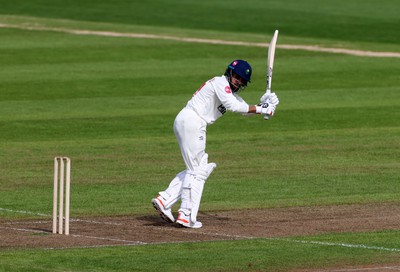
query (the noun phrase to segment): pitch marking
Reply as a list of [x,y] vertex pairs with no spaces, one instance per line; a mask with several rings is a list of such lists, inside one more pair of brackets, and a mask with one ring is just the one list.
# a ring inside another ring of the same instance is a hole
[[[182,37],[163,35],[150,34],[132,33],[127,33],[107,31],[101,31],[85,30],[61,28],[53,27],[37,26],[6,24],[0,23],[0,28],[10,28],[26,30],[59,32],[77,35],[89,35],[111,37],[141,38],[146,39],[158,39],[169,40],[192,43],[200,43],[224,45],[259,47],[268,47],[268,43],[247,42],[237,41],[232,41],[213,39]],[[288,45],[282,44],[277,46],[278,48],[290,50],[299,50],[330,53],[351,55],[355,56],[372,57],[400,58],[400,53],[396,52],[384,52],[359,50],[340,48],[327,48],[314,45]]]
[[[360,271],[382,271],[383,269],[386,270],[400,270],[400,266],[387,266],[383,267],[379,267],[361,268],[346,269],[332,270],[326,270],[328,272],[343,272]],[[321,272],[324,272],[325,270],[321,270]]]
[[[280,241],[295,243],[310,244],[325,246],[332,246],[352,248],[357,248],[364,249],[385,251],[396,252],[400,252],[400,248],[390,248],[357,244],[337,243],[317,241],[307,240],[298,240],[286,238],[262,237],[257,237],[225,234],[217,233],[186,229],[176,229],[182,232],[191,232],[204,235],[226,237],[232,239],[262,239]],[[158,244],[165,244],[170,242],[159,242],[149,243],[138,241],[132,241],[120,239],[101,237],[78,235],[70,235],[76,237],[83,237],[87,238],[104,240],[117,241],[128,243],[128,245],[135,245]],[[4,211],[21,213],[45,216],[51,216],[44,214],[40,213],[36,213],[28,211],[13,210],[2,208],[0,210],[4,210]],[[41,231],[28,229],[5,227],[0,226],[0,228],[5,229],[10,229],[20,231],[32,232],[41,233],[48,233],[45,231]],[[74,219],[76,221],[80,221],[99,224],[109,224],[120,225],[122,224],[108,222],[94,221]],[[185,243],[183,242],[176,242],[179,243]],[[114,244],[109,246],[115,246]],[[197,242],[202,242],[200,241],[194,241]]]
[[[112,225],[122,225],[122,223],[118,223],[102,221],[87,220],[74,218],[70,218],[70,221],[73,222],[81,222],[97,224]],[[17,210],[13,210],[4,208],[0,208],[0,211],[4,211],[8,212],[17,213],[27,214],[40,216],[45,217],[50,217],[53,215],[48,214],[38,213],[29,211]]]
[[[370,246],[361,244],[333,243],[329,242],[314,241],[287,239],[289,238],[257,237],[245,236],[224,234],[208,232],[200,232],[196,231],[192,233],[198,233],[206,235],[219,236],[230,238],[241,239],[245,240],[250,239],[262,239],[274,241],[280,241],[294,243],[308,244],[312,244],[326,246],[332,246],[352,248],[358,248],[363,249],[384,251],[395,252],[400,252],[400,248],[390,248],[374,246]],[[182,243],[188,243],[188,241],[176,242],[152,242],[132,241],[123,239],[119,239],[107,237],[101,237],[81,235],[69,235],[75,237],[79,237],[92,239],[113,241],[126,243],[122,246],[152,245],[173,243],[177,244]],[[49,233],[45,231],[19,228],[1,227],[0,225],[0,229],[9,229],[17,231],[31,232],[38,233]],[[54,248],[47,248],[50,249],[66,249],[77,248],[100,247],[107,247],[107,245],[101,245],[102,246],[88,246],[76,247]],[[208,241],[191,241],[191,243],[210,242]],[[108,245],[109,246],[119,246],[117,245]],[[220,241],[226,241],[224,240],[217,240]],[[183,231],[180,228],[179,231]]]

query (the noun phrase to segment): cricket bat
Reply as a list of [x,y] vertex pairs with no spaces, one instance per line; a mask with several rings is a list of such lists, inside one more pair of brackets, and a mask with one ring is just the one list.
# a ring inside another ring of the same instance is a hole
[[272,79],[273,69],[274,61],[275,51],[278,35],[278,30],[275,30],[273,37],[269,45],[268,50],[267,69],[267,80],[266,93],[269,94],[271,93],[271,89]]
[[[268,47],[268,51],[267,68],[267,77],[266,94],[270,94],[271,92],[272,77],[273,71],[273,67],[274,61],[275,51],[278,35],[279,30],[275,30],[273,37]],[[269,119],[269,116],[265,115],[267,116],[264,116],[264,119]]]

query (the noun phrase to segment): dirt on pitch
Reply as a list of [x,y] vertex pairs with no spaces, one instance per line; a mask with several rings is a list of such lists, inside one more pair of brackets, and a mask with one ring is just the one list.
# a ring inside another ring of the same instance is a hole
[[163,222],[155,211],[151,215],[141,216],[125,216],[107,217],[75,218],[70,221],[70,236],[52,234],[52,222],[50,218],[43,220],[8,220],[0,219],[0,249],[19,248],[69,248],[92,247],[119,245],[136,245],[149,244],[225,240],[284,237],[312,235],[334,232],[358,232],[399,229],[400,221],[400,203],[375,203],[377,204],[300,207],[210,212],[200,212],[198,219],[204,224],[202,229],[189,229],[179,227],[175,224]]

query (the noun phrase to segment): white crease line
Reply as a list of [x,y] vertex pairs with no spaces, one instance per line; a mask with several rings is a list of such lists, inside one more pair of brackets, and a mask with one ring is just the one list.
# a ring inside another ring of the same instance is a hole
[[14,210],[3,208],[0,207],[0,211],[3,211],[15,213],[20,213],[25,214],[36,215],[41,216],[48,217],[51,215],[41,213],[37,213],[28,211],[16,210]]
[[45,231],[40,230],[26,229],[20,228],[4,227],[0,226],[0,229],[7,229],[17,231],[31,232],[36,233],[50,233]]
[[[68,236],[75,237],[92,239],[103,240],[119,242],[123,242],[125,243],[138,245],[141,244],[148,244],[145,242],[137,241],[133,241],[122,239],[113,238],[107,237],[100,237],[83,235],[71,234]],[[7,229],[16,231],[20,231],[38,233],[45,233],[49,234],[51,232],[41,230],[27,229],[20,228],[4,227],[0,226],[0,229]]]
[[[266,239],[271,240],[291,242],[307,244],[314,244],[326,246],[336,246],[354,248],[359,248],[375,250],[389,251],[396,252],[400,252],[400,248],[389,248],[373,246],[358,244],[334,243],[317,241],[295,240],[286,238],[275,238],[271,237],[269,238],[245,236],[239,235],[235,235],[215,233],[210,233],[202,231],[177,228],[176,229],[182,232],[195,233],[199,234],[215,236],[219,236],[238,239]],[[30,214],[42,215],[47,216],[51,216],[48,215],[26,211],[17,211],[1,208],[0,210],[4,210],[12,212],[16,212]],[[11,229],[25,231],[42,232],[47,233],[44,231],[37,231],[25,229],[2,227],[0,225],[0,228],[7,229]],[[119,240],[129,243],[135,243],[150,244],[148,243],[135,241],[135,242],[124,240]],[[101,224],[107,223],[107,222],[87,221],[93,223],[95,222]],[[171,228],[168,229],[164,228],[158,228],[164,230],[176,230]],[[122,224],[108,222],[110,224],[116,224],[120,225]],[[76,219],[76,221],[86,221],[84,220]],[[109,239],[105,238],[97,237],[100,239]],[[87,238],[91,238],[88,235]]]
[[306,244],[313,244],[325,246],[336,246],[340,247],[357,248],[375,250],[387,251],[394,252],[400,252],[400,248],[390,248],[375,246],[370,246],[361,244],[357,244],[337,243],[327,242],[317,241],[297,240],[285,238],[271,238],[271,240],[285,241],[290,242]]
[[[235,41],[231,41],[212,39],[190,38],[162,35],[149,34],[131,33],[126,33],[106,31],[101,31],[81,30],[61,28],[40,26],[17,25],[0,23],[0,28],[13,28],[26,30],[45,31],[49,31],[67,33],[77,35],[90,35],[110,37],[144,38],[147,39],[160,39],[194,43],[200,43],[226,45],[260,47],[268,47],[268,43],[247,42]],[[277,45],[278,48],[292,50],[299,50],[330,53],[351,55],[355,56],[376,57],[400,58],[400,52],[384,52],[348,49],[342,48],[326,48],[315,45],[285,45]]]
[[[52,215],[48,214],[38,213],[29,211],[17,210],[8,209],[4,208],[0,208],[0,211],[4,211],[8,212],[17,213],[27,214],[40,216],[45,217],[52,217]],[[122,223],[106,222],[102,221],[86,220],[84,219],[70,218],[70,222],[83,222],[96,224],[113,225],[122,225]]]
[[[83,246],[74,246],[68,247],[50,248],[46,248],[44,249],[59,250],[72,249],[93,248],[97,248],[114,247],[121,246],[125,247],[129,246],[133,246],[154,245],[174,244],[189,243],[197,243],[208,242],[210,241],[198,240],[191,240],[189,241],[173,241],[153,242],[141,242],[135,243],[115,244],[103,245]],[[232,239],[221,239],[217,241],[231,241]]]
[[312,244],[326,246],[336,246],[340,247],[357,248],[374,250],[378,250],[396,252],[400,252],[400,248],[388,248],[375,246],[371,246],[360,244],[335,243],[329,242],[301,240],[297,240],[288,238],[262,237],[251,237],[235,235],[222,234],[218,234],[216,233],[213,235],[219,235],[223,236],[236,238],[251,239],[263,239],[281,241],[297,243],[308,244]]
[[46,250],[63,250],[78,249],[82,249],[99,248],[117,247],[132,246],[138,246],[143,244],[133,243],[131,244],[121,244],[103,245],[83,246],[79,246],[63,247],[57,247],[43,248]]
[[79,237],[92,239],[103,240],[114,241],[118,242],[122,242],[130,244],[134,244],[138,245],[143,244],[147,244],[146,242],[138,241],[131,241],[123,239],[119,239],[106,237],[102,237],[90,236],[82,235],[70,234],[70,236],[75,237]]
[[382,269],[389,270],[400,270],[400,266],[386,266],[384,267],[379,267],[361,268],[346,269],[332,270],[321,270],[320,272],[342,272],[359,271],[372,271],[376,270],[377,271],[382,271]]
[[400,248],[388,248],[375,246],[371,246],[360,244],[335,243],[329,242],[301,240],[297,240],[288,238],[270,237],[257,237],[237,235],[224,234],[218,233],[200,231],[192,230],[194,231],[182,229],[184,230],[178,229],[188,233],[208,235],[209,236],[218,236],[237,239],[262,239],[289,242],[307,244],[313,244],[325,246],[333,246],[353,248],[357,248],[375,250],[387,251],[396,252],[400,252]]
[[[298,240],[290,239],[286,238],[262,237],[254,237],[235,235],[224,234],[214,233],[200,232],[200,234],[208,235],[213,236],[221,236],[230,238],[243,239],[261,239],[275,241],[280,241],[294,243],[308,244],[312,244],[324,246],[334,246],[352,248],[356,248],[372,250],[376,250],[394,252],[400,252],[400,248],[390,248],[374,246],[370,246],[361,244],[357,244],[337,243],[316,241]],[[83,235],[69,235],[75,237],[80,237],[92,239],[105,240],[112,241],[128,243],[124,246],[135,245],[150,245],[154,244],[185,243],[210,242],[210,240],[206,241],[198,241],[164,242],[150,242],[134,241],[104,237],[89,236]],[[37,230],[16,228],[4,227],[0,227],[0,228],[4,229],[8,229],[20,231],[40,233],[47,233],[49,232]],[[112,246],[117,246],[115,245],[109,245]],[[196,233],[195,231],[191,233]],[[78,248],[77,246],[73,248]]]
[[10,225],[14,225],[29,224],[29,225],[36,224],[48,224],[52,222],[50,221],[11,221],[9,222],[5,222],[5,224]]
[[122,223],[118,223],[102,221],[85,220],[83,219],[70,219],[71,222],[83,222],[96,224],[113,225],[119,225],[117,226],[123,225]]

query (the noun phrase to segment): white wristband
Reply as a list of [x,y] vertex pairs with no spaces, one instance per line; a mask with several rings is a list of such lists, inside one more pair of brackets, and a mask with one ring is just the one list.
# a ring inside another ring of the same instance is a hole
[[256,112],[257,114],[261,114],[262,108],[261,106],[256,106]]

